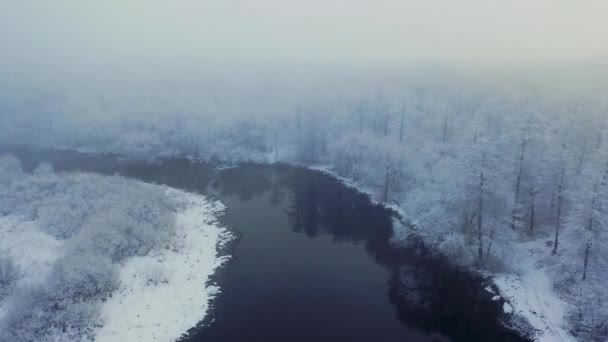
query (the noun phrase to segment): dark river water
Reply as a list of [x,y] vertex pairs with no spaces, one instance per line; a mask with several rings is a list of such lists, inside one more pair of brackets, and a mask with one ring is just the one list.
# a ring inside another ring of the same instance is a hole
[[42,161],[51,162],[57,171],[78,170],[122,175],[209,195],[222,201],[229,208],[221,221],[240,237],[224,252],[233,254],[233,259],[214,278],[223,291],[214,302],[214,310],[198,328],[192,330],[183,341],[437,341],[525,341],[501,326],[502,301],[491,301],[491,295],[483,289],[489,284],[485,279],[453,266],[447,260],[432,255],[419,244],[399,248],[390,243],[392,228],[391,212],[371,203],[366,196],[344,186],[329,176],[313,171],[288,166],[247,164],[234,168],[217,170],[210,166],[181,159],[166,160],[156,163],[125,161],[113,156],[90,155],[63,151],[34,151],[26,149],[4,148],[19,158],[25,170],[30,171]]

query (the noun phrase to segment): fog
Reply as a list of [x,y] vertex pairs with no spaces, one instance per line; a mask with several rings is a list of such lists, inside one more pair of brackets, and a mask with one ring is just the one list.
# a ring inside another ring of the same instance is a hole
[[456,88],[473,84],[479,89],[499,87],[503,90],[566,92],[572,97],[599,97],[608,82],[608,42],[605,38],[608,24],[604,19],[608,3],[602,0],[471,0],[465,1],[445,0],[423,1],[406,0],[256,1],[237,0],[119,1],[63,1],[5,0],[0,3],[0,107],[5,115],[16,115],[18,111],[78,111],[80,116],[94,112],[91,102],[106,102],[105,106],[138,107],[141,112],[150,107],[170,111],[202,109],[210,100],[233,104],[246,101],[250,112],[272,111],[268,106],[294,107],[299,104],[324,102],[327,97],[366,95],[374,97],[388,89],[403,93],[404,82],[448,84]]
[[3,75],[12,75],[12,82],[50,77],[52,81],[100,77],[110,74],[155,75],[162,77],[178,72],[189,74],[193,72],[249,70],[289,71],[316,70],[320,68],[398,68],[425,63],[474,68],[551,65],[558,66],[597,62],[608,56],[608,42],[605,38],[608,26],[604,16],[608,11],[608,2],[601,0],[469,0],[465,1],[447,0],[422,1],[406,0],[333,0],[289,1],[271,0],[253,1],[239,0],[117,1],[66,1],[3,0],[0,6],[0,70]]

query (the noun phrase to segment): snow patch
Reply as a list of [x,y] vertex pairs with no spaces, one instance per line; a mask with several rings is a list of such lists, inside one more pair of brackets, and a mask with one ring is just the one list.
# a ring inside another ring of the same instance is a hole
[[513,268],[515,273],[498,275],[494,278],[494,282],[499,289],[500,294],[508,301],[503,308],[506,313],[512,313],[526,319],[536,331],[534,340],[541,342],[572,342],[577,340],[568,332],[568,325],[565,316],[569,306],[559,297],[553,289],[553,283],[545,271],[537,265],[544,245],[544,238],[533,241],[517,244],[518,251],[514,252]]
[[231,237],[230,233],[217,225],[214,215],[225,208],[218,202],[211,202],[202,196],[187,193],[172,189],[167,189],[168,195],[186,198],[187,205],[186,209],[178,213],[176,233],[170,247],[152,255],[130,258],[120,270],[120,288],[114,292],[112,298],[103,303],[100,316],[104,326],[97,331],[95,340],[99,342],[128,341],[175,341],[204,318],[209,308],[209,301],[220,291],[218,286],[205,286],[208,280],[218,266],[222,265],[229,257],[218,257],[216,248],[226,243]]

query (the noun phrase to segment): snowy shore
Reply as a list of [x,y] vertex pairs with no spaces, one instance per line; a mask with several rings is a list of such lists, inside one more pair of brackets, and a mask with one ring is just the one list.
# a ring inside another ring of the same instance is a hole
[[[535,331],[522,331],[522,333],[531,335],[535,342],[574,342],[578,340],[568,331],[568,323],[566,317],[569,306],[556,292],[553,287],[553,283],[548,273],[539,264],[544,254],[548,253],[545,244],[546,239],[538,239],[531,241],[516,244],[517,251],[513,255],[515,259],[511,263],[513,268],[510,273],[495,274],[491,273],[486,273],[498,288],[499,292],[495,298],[499,300],[501,296],[506,300],[504,310],[506,314],[515,315],[526,320]],[[369,196],[373,203],[381,204],[371,187],[365,187],[335,173],[330,166],[317,165],[304,167],[324,173],[335,178],[345,185]],[[401,215],[402,219],[408,219],[405,213],[399,206],[392,204],[382,204],[386,207]],[[394,234],[403,234],[406,228],[402,227],[401,231],[395,231]]]
[[545,244],[546,239],[538,239],[527,242],[523,242],[516,245],[517,249],[513,254],[514,258],[512,273],[493,276],[493,280],[500,293],[507,301],[513,312],[508,309],[504,311],[524,318],[534,329],[532,336],[535,341],[542,342],[573,342],[577,340],[568,332],[568,323],[566,319],[566,314],[569,309],[568,304],[560,298],[553,288],[553,282],[544,268],[540,266],[540,259],[551,252]]
[[[204,319],[209,309],[211,299],[220,291],[219,286],[210,282],[210,276],[230,258],[220,255],[221,248],[233,238],[228,229],[220,226],[216,218],[226,209],[221,203],[196,194],[116,176],[111,177],[80,173],[68,174],[41,173],[25,174],[16,169],[5,191],[4,216],[0,215],[0,322],[0,341],[108,341],[175,341]],[[60,237],[53,222],[59,222],[58,228],[72,228],[73,235]],[[152,246],[149,251],[133,253],[128,249],[124,258],[119,258],[127,245],[142,251],[145,246]],[[96,296],[94,290],[103,286],[109,289],[101,296]],[[12,209],[13,203],[28,203]],[[47,203],[53,204],[52,210],[46,211]],[[116,262],[109,264],[110,257],[116,258]],[[4,164],[15,161],[4,158]],[[14,191],[19,187],[28,191]],[[69,220],[73,216],[80,220]],[[53,189],[45,192],[40,189]]]
[[177,214],[176,232],[170,248],[151,255],[130,258],[120,270],[120,288],[102,305],[101,314],[102,327],[97,331],[95,341],[102,342],[125,341],[175,341],[204,318],[209,308],[210,300],[220,291],[219,286],[207,284],[209,278],[217,268],[228,260],[228,256],[218,257],[217,250],[231,239],[230,233],[224,228],[218,226],[215,216],[224,209],[222,203],[209,201],[204,197],[168,188],[167,193],[173,197],[184,196],[189,204],[187,208]]

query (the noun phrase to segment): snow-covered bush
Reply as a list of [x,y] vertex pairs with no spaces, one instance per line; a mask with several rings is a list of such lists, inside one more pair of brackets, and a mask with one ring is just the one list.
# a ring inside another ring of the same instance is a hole
[[15,178],[23,174],[20,161],[12,155],[0,155],[0,180],[1,184],[6,185],[6,184],[15,180]]
[[52,175],[55,173],[52,164],[51,164],[47,162],[43,162],[45,163],[42,163],[33,171],[34,175],[35,175],[43,177],[47,177]]
[[56,261],[47,280],[47,288],[66,298],[77,302],[102,298],[108,295],[114,288],[116,284],[116,276],[114,266],[110,260],[91,253],[84,253],[74,254],[75,250],[68,250],[65,256]]
[[6,296],[18,280],[20,276],[20,271],[18,267],[14,262],[12,258],[7,253],[0,252],[0,301]]
[[[117,265],[128,257],[147,254],[155,249],[166,248],[165,244],[175,232],[175,212],[181,204],[167,195],[164,188],[134,181],[118,176],[109,177],[82,173],[55,173],[50,164],[41,164],[33,174],[23,174],[17,160],[11,157],[3,157],[0,161],[0,168],[7,171],[1,175],[4,186],[0,189],[2,212],[28,220],[34,220],[41,231],[62,241],[61,255],[54,261],[44,281],[25,282],[21,285],[14,285],[21,274],[12,260],[4,255],[0,256],[0,299],[5,297],[3,307],[6,313],[0,320],[0,342],[43,341],[53,341],[60,335],[63,340],[81,340],[90,337],[92,327],[98,322],[99,303],[110,295],[117,287]],[[159,283],[166,281],[165,270],[152,270],[146,275],[151,281]]]
[[158,285],[162,283],[168,283],[169,277],[166,268],[161,264],[157,264],[159,265],[154,265],[145,269],[143,275],[147,283],[153,285]]
[[0,215],[4,215],[15,210],[16,204],[12,200],[12,191],[13,193],[12,184],[13,184],[23,177],[23,173],[20,161],[12,155],[0,155]]
[[17,288],[9,298],[6,308],[7,313],[0,323],[0,341],[4,342],[37,341],[54,341],[53,337],[55,330],[71,331],[72,338],[64,341],[78,340],[91,334],[92,323],[97,322],[99,302],[80,298],[72,298],[61,292],[62,288],[55,285],[37,284]]

